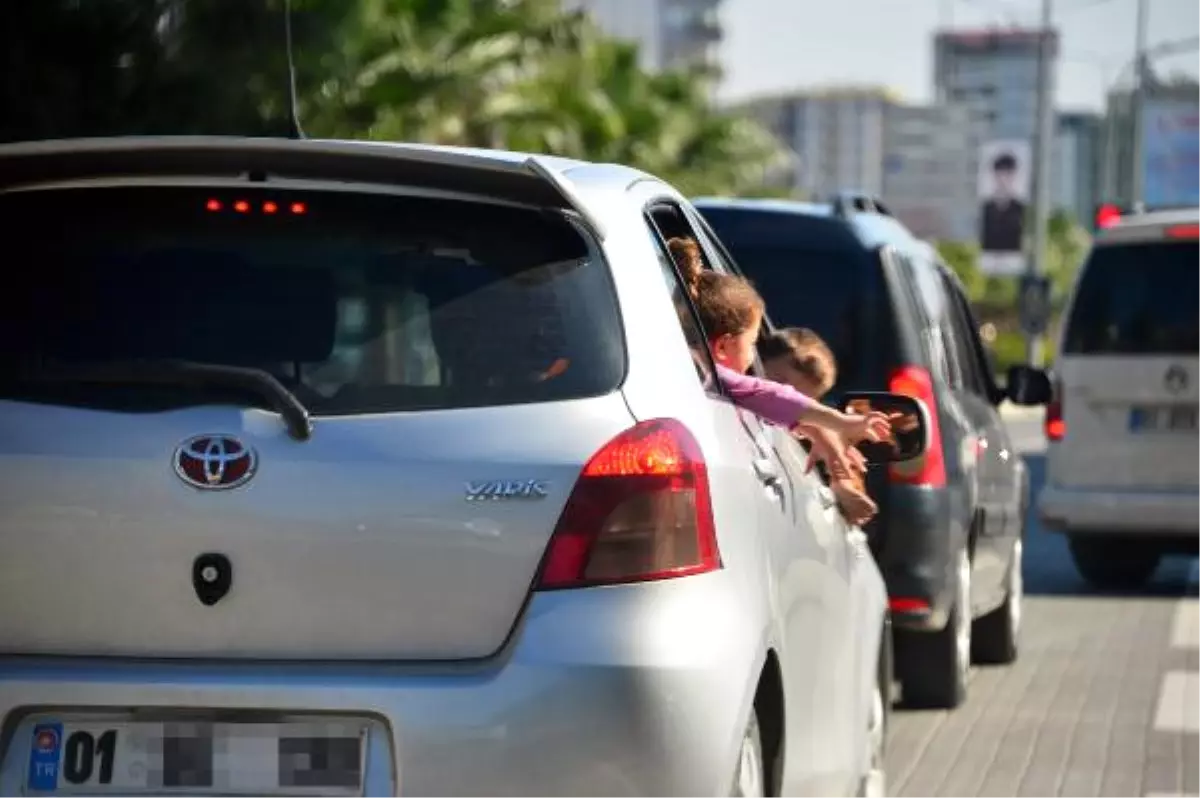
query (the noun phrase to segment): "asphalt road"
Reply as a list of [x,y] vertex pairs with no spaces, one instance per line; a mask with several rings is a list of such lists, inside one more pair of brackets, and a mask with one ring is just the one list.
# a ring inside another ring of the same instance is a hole
[[[897,710],[892,717],[888,756],[888,791],[901,796],[1119,796],[1200,795],[1198,722],[1200,621],[1195,560],[1181,558],[1165,561],[1152,585],[1135,595],[1101,595],[1086,586],[1073,568],[1062,537],[1046,533],[1031,516],[1025,558],[1025,598],[1020,657],[1015,665],[974,669],[967,701],[954,712]],[[1037,416],[1009,418],[1010,434],[1030,465],[1035,495],[1044,478],[1044,441]]]

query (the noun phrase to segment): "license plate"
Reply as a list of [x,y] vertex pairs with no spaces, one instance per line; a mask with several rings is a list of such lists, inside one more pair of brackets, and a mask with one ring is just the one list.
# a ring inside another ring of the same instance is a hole
[[174,793],[228,795],[362,795],[366,726],[362,721],[311,720],[261,723],[108,720],[83,716],[42,719],[33,727],[26,785],[28,795]]
[[1143,432],[1193,431],[1197,429],[1197,406],[1193,405],[1136,406],[1130,411],[1129,426],[1132,431]]

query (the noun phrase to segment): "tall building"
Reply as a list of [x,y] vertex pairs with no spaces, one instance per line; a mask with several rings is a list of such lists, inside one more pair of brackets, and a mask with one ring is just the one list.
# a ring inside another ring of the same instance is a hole
[[943,105],[921,106],[891,105],[886,114],[884,170],[882,197],[893,214],[918,236],[931,239],[970,240],[976,236],[977,218],[976,179],[980,144],[986,132],[985,121],[971,108],[964,105]]
[[1198,154],[1200,135],[1200,88],[1194,80],[1162,81],[1148,69],[1144,79],[1142,151],[1137,158],[1133,152],[1132,97],[1127,89],[1112,92],[1107,99],[1107,112],[1101,123],[1099,192],[1101,200],[1127,204],[1133,201],[1133,171],[1135,167],[1143,170],[1143,201],[1150,205],[1196,204],[1200,195]]
[[938,101],[947,104],[965,104],[978,109],[987,125],[990,138],[1031,140],[1036,136],[1037,119],[1038,58],[1042,42],[1048,36],[1052,60],[1051,74],[1055,74],[1059,40],[1057,30],[986,29],[971,31],[945,31],[936,33],[934,43],[934,84]]
[[741,110],[759,121],[795,154],[797,162],[792,189],[798,195],[819,199],[843,190],[855,190],[879,196],[884,190],[884,141],[887,110],[898,102],[892,94],[880,88],[837,88],[820,91],[795,92],[757,98],[740,106]]
[[1095,205],[1100,201],[1101,133],[1101,119],[1095,113],[1058,113],[1054,148],[1055,156],[1051,165],[1051,196],[1054,209],[1067,211],[1083,224],[1089,224]]
[[720,64],[719,46],[724,36],[719,14],[722,0],[563,0],[564,8],[587,11],[605,31],[616,37],[638,43],[643,68],[650,70],[699,66],[719,72]]

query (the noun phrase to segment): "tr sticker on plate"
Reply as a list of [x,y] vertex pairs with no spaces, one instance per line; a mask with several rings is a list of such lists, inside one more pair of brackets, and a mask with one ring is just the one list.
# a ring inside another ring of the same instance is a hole
[[58,781],[58,773],[62,744],[63,725],[59,723],[37,724],[33,729],[28,778],[28,785],[30,789],[38,791],[52,791],[56,789]]

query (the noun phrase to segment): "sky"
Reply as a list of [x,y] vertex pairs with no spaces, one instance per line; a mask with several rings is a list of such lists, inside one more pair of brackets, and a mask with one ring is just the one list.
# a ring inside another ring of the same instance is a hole
[[[951,19],[955,28],[1014,24],[1035,28],[1040,22],[1041,0],[724,0],[721,17],[726,32],[721,52],[725,74],[720,96],[732,100],[767,93],[821,85],[882,85],[897,91],[903,98],[916,103],[932,99],[932,34]],[[1056,105],[1061,109],[1100,110],[1106,88],[1134,55],[1137,0],[1053,0],[1053,19],[1063,38],[1058,72]],[[1195,0],[1143,0],[1149,4],[1148,45],[1195,36],[1200,32],[1200,4]],[[1199,55],[1195,51],[1155,61],[1156,68],[1197,75]]]

